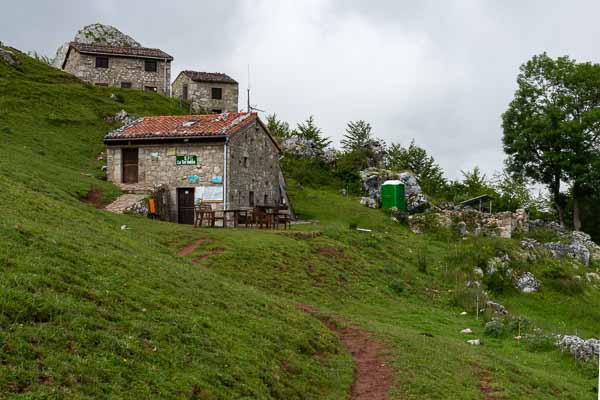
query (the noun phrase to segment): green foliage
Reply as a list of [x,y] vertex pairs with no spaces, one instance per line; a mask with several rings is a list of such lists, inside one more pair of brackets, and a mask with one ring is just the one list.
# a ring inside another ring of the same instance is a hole
[[370,143],[374,140],[374,136],[372,132],[372,128],[370,124],[363,120],[356,121],[351,121],[348,123],[344,137],[341,141],[344,152],[353,152],[359,150],[363,150],[368,147]]
[[303,122],[298,124],[294,134],[299,137],[304,139],[313,141],[316,145],[318,149],[323,150],[331,144],[331,140],[323,135],[322,131],[316,124],[313,116],[311,115],[307,120]]
[[416,145],[413,139],[407,149],[398,144],[392,144],[388,151],[388,167],[393,170],[402,171],[408,170],[413,172],[416,176],[424,192],[434,197],[442,195],[446,188],[446,182],[441,168],[429,154],[422,148]]
[[576,188],[574,195],[590,190],[590,186],[598,187],[594,166],[600,158],[598,128],[600,121],[598,86],[600,79],[600,64],[579,64],[568,57],[550,58],[546,53],[535,56],[529,61],[521,66],[517,80],[518,88],[508,109],[503,115],[504,149],[508,156],[507,164],[510,171],[548,186],[562,223],[566,201],[560,190],[561,182],[566,181],[572,182]]
[[485,324],[484,332],[486,336],[492,337],[494,338],[498,338],[504,335],[505,333],[505,328],[504,324],[501,320],[495,319],[490,321]]
[[404,287],[403,282],[399,281],[393,281],[393,282],[389,284],[389,288],[395,293],[397,294],[401,294],[404,290]]
[[266,116],[267,127],[270,133],[280,142],[281,142],[293,136],[295,132],[291,130],[289,124],[286,122],[278,119],[276,114],[274,113]]
[[524,337],[523,342],[527,350],[533,352],[545,352],[556,351],[556,345],[555,347],[556,338],[550,335],[529,335]]

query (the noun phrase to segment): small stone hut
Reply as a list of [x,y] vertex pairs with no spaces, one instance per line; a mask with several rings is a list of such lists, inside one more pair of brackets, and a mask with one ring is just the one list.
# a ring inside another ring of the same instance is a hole
[[172,88],[173,97],[181,99],[185,101],[189,101],[193,112],[206,114],[207,113],[213,113],[218,114],[228,112],[238,112],[238,103],[239,93],[238,82],[229,76],[223,73],[215,73],[191,71],[187,70],[180,73],[173,83]]
[[159,49],[139,47],[125,47],[71,42],[62,66],[63,70],[72,74],[86,82],[99,86],[108,86],[142,90],[156,92],[166,96],[170,95],[171,64],[173,57]]
[[151,194],[157,187],[167,187],[171,206],[169,219],[174,222],[193,223],[193,208],[199,201],[211,203],[217,208],[227,209],[260,205],[281,205],[286,203],[285,185],[279,163],[280,147],[256,113],[226,113],[222,114],[177,116],[153,116],[139,119],[106,135],[104,141],[107,146],[107,178],[128,192]]

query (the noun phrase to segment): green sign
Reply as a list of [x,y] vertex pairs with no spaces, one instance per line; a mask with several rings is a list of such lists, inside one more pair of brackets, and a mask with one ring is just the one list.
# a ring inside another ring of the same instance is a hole
[[193,165],[197,165],[197,156],[195,155],[186,155],[182,156],[176,156],[176,165],[178,166]]

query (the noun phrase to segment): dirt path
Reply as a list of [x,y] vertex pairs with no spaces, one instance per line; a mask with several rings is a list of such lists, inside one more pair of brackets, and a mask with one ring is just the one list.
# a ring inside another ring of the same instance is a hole
[[389,392],[393,382],[393,369],[388,365],[389,359],[389,351],[382,343],[373,338],[371,334],[355,326],[346,326],[342,328],[332,318],[324,318],[318,314],[317,310],[307,305],[298,305],[299,309],[320,319],[340,340],[352,355],[354,362],[354,381],[350,394],[350,400],[387,400]]
[[203,238],[189,244],[182,248],[178,253],[178,255],[184,257],[190,254],[201,245],[207,241],[207,239]]

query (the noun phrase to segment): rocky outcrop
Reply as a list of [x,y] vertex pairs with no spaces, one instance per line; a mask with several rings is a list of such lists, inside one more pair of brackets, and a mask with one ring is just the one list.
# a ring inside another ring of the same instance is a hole
[[12,51],[2,47],[2,43],[0,41],[0,61],[2,61],[14,67],[19,66],[21,63],[20,59],[15,55]]
[[407,211],[412,213],[422,211],[430,207],[430,202],[428,198],[423,192],[416,177],[412,172],[408,171],[398,173],[387,170],[375,168],[370,168],[360,172],[363,189],[367,194],[369,198],[373,199],[378,205],[381,200],[381,187],[384,182],[388,180],[399,180],[403,182],[405,189]]
[[[141,47],[141,44],[129,36],[123,33],[116,28],[108,25],[104,25],[99,23],[94,23],[96,24],[88,25],[79,30],[72,41],[87,44],[100,44],[123,47]],[[52,63],[55,68],[61,69],[69,47],[69,42],[65,42],[57,51]]]
[[540,285],[536,279],[534,275],[530,272],[523,272],[516,280],[515,285],[517,289],[523,293],[531,293],[539,291]]
[[600,353],[600,340],[596,339],[591,339],[585,340],[577,336],[571,335],[566,335],[564,336],[558,335],[555,344],[559,348],[564,351],[567,351],[573,355],[577,360],[584,361],[588,361],[593,359]]
[[290,155],[300,158],[318,158],[327,163],[333,163],[336,158],[335,150],[329,148],[323,149],[314,141],[312,140],[296,136],[292,136],[281,143],[283,150]]

